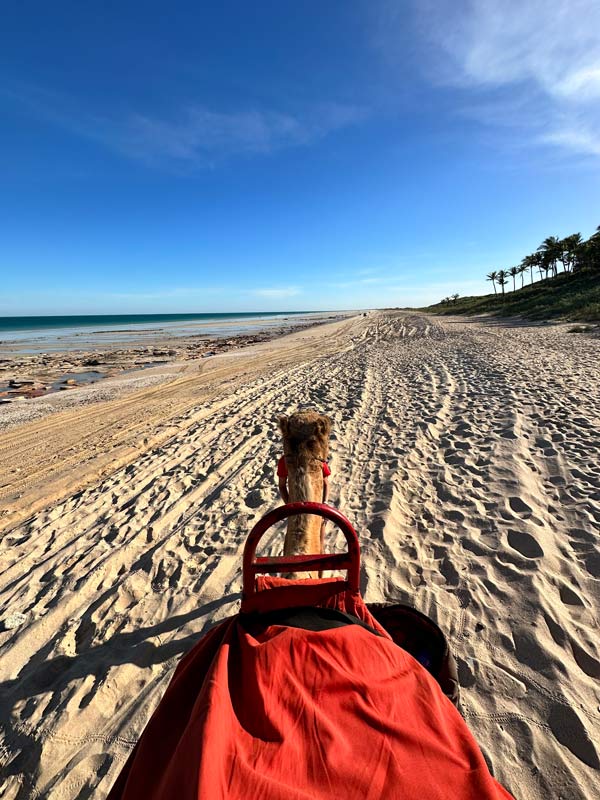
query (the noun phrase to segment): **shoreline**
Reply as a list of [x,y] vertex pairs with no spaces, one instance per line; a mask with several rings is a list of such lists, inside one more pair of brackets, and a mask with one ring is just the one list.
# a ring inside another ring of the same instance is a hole
[[[62,393],[77,391],[84,387],[103,386],[108,379],[136,377],[142,372],[154,383],[157,375],[165,379],[182,371],[190,361],[209,358],[223,353],[276,339],[294,332],[352,316],[361,312],[313,312],[294,321],[293,316],[284,318],[275,327],[263,318],[246,323],[256,327],[255,331],[212,336],[201,333],[179,336],[170,335],[167,330],[150,331],[151,339],[124,348],[117,342],[99,342],[94,349],[74,350],[70,349],[36,353],[23,352],[16,342],[0,343],[0,429],[7,427],[7,420],[3,412],[6,408]],[[237,319],[225,322],[234,329],[238,324]],[[27,422],[27,414],[22,413],[17,416]],[[89,392],[85,399],[89,402]]]

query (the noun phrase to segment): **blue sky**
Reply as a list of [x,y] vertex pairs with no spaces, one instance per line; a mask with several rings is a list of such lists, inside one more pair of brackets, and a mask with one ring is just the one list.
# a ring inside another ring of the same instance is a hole
[[124,2],[38,2],[6,3],[0,35],[0,314],[89,313],[324,309],[423,304],[453,292],[470,295],[490,290],[483,279],[487,271],[512,266],[549,235],[590,234],[600,222],[600,4],[595,0],[404,0],[358,0],[192,3]]

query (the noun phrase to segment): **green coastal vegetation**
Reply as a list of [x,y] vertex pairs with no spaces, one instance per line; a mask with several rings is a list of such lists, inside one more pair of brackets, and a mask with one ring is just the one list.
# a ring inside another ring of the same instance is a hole
[[486,277],[493,285],[493,293],[481,296],[460,297],[457,293],[445,298],[438,303],[419,310],[440,314],[492,314],[500,316],[521,316],[533,319],[559,319],[585,321],[600,321],[600,225],[591,237],[585,241],[578,232],[562,239],[552,236],[547,238],[534,253],[525,256],[518,265],[488,273]]

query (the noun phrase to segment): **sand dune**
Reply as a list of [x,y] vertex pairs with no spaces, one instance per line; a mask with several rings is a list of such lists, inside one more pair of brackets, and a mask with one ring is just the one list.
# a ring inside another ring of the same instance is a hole
[[[331,500],[353,520],[362,541],[363,588],[367,601],[401,599],[432,615],[446,632],[459,662],[463,712],[499,780],[518,798],[594,799],[600,777],[598,617],[600,574],[600,340],[568,333],[565,326],[517,326],[381,312],[328,325],[215,359],[201,373],[191,367],[172,381],[84,408],[70,409],[0,435],[0,499],[4,507],[0,573],[1,716],[4,730],[0,752],[6,798],[69,798],[104,797],[162,693],[178,660],[206,627],[238,609],[242,546],[252,524],[278,502],[273,472],[281,449],[276,416],[301,404],[317,408],[333,417]],[[270,545],[274,552],[283,539],[273,534]]]

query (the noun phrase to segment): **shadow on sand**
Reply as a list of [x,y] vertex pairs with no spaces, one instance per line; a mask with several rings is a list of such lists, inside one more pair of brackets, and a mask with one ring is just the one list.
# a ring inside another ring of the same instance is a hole
[[[86,649],[74,656],[60,655],[46,659],[55,644],[54,640],[45,645],[15,678],[0,684],[0,717],[6,724],[5,747],[9,754],[9,761],[3,769],[4,779],[16,776],[34,777],[42,754],[42,739],[27,734],[21,726],[10,727],[8,720],[18,702],[26,701],[20,718],[28,718],[27,706],[31,700],[31,714],[35,707],[33,697],[50,691],[53,695],[44,711],[47,715],[64,700],[62,694],[71,682],[94,675],[94,684],[78,705],[84,709],[92,700],[98,688],[106,679],[111,668],[129,663],[141,667],[155,666],[182,655],[192,648],[211,625],[207,623],[201,631],[157,645],[151,639],[165,635],[203,617],[207,617],[227,604],[233,603],[241,598],[241,593],[233,593],[202,606],[191,612],[171,617],[157,624],[133,632],[116,634],[109,641]],[[29,797],[30,786],[22,783],[16,800]]]

